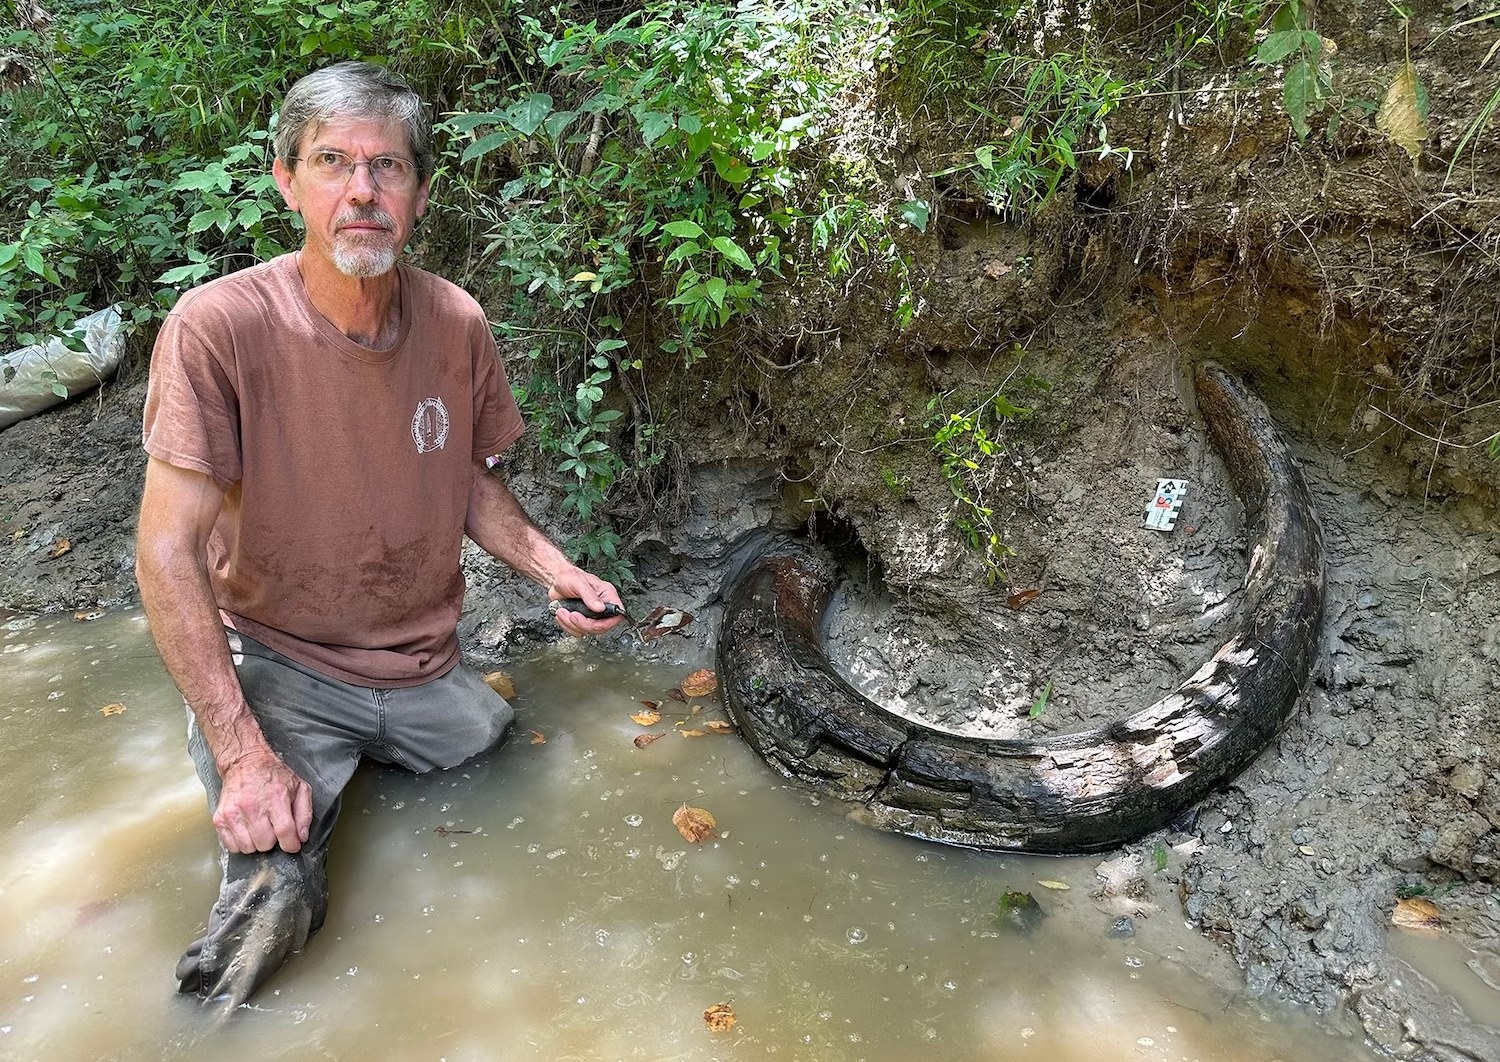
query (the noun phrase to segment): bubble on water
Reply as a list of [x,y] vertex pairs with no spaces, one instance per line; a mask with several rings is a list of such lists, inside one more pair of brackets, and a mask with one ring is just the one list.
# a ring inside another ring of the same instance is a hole
[[582,757],[585,759],[593,759],[596,755],[596,750],[590,749],[583,752]]
[[726,877],[726,884],[733,886],[739,884],[741,879],[736,875],[731,874]]
[[12,1030],[12,1026],[8,1025],[3,1025],[5,1026],[0,1026],[0,1034],[9,1034]]
[[920,854],[914,858],[919,862],[929,862],[929,857],[925,854]]
[[525,821],[524,817],[518,816],[510,821],[506,828],[512,830],[514,829]]
[[699,956],[695,953],[690,951],[681,954],[681,962],[687,966],[695,966],[699,960]]
[[826,1021],[830,1020],[833,1016],[832,1012],[828,1010],[821,1010],[817,1016],[819,1020]]
[[40,975],[36,973],[32,973],[23,978],[23,983],[34,983],[38,981]]
[[673,871],[679,866],[686,853],[682,851],[674,852],[658,852],[658,859],[663,869],[667,871]]
[[560,848],[546,853],[545,859],[554,860],[563,855],[566,854],[566,849]]
[[23,1002],[28,1003],[34,1001],[35,997],[34,995],[27,995],[23,997]]
[[814,918],[809,914],[805,914],[801,917],[804,923],[810,923]]
[[535,854],[540,851],[540,844],[533,842],[527,846],[527,852],[530,854]]
[[392,810],[399,810],[403,809],[406,805],[404,800],[400,800],[391,805]]
[[638,827],[643,824],[644,818],[638,814],[631,814],[624,818],[625,823],[632,827]]
[[858,1044],[863,1042],[861,1034],[857,1033],[849,1033],[847,1038],[849,1042]]
[[1126,966],[1135,969],[1143,968],[1144,963],[1142,959],[1134,955],[1127,955],[1124,960]]
[[950,991],[956,990],[958,986],[954,981],[950,980],[943,983],[943,988]]
[[1137,1045],[1147,1049],[1155,1045],[1154,1039],[1150,1037],[1141,1037],[1136,1040]]
[[852,945],[860,945],[868,939],[868,933],[864,928],[857,926],[853,926],[847,932],[847,936],[848,942]]
[[597,943],[601,946],[606,946],[610,936],[610,931],[601,928],[596,931],[595,936]]
[[425,905],[421,910],[422,915],[425,917],[430,916],[436,912],[436,908],[435,905]]
[[47,699],[50,700],[54,700],[64,696],[64,692],[60,690],[49,692]]
[[352,966],[347,969],[347,975],[353,976],[358,973],[358,966]]
[[813,1040],[812,1034],[806,1034],[801,1038],[801,1042],[805,1044],[811,1044]]
[[624,855],[629,859],[637,859],[641,854],[641,849],[633,847],[625,849]]
[[384,921],[384,915],[380,913],[375,913],[373,916],[373,922],[380,923]]

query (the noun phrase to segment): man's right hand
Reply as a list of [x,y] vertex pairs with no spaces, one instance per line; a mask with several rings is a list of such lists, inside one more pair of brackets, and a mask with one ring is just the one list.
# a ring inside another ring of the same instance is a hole
[[218,835],[227,850],[245,854],[268,851],[277,846],[289,853],[297,852],[308,838],[312,817],[312,798],[310,786],[268,749],[239,758],[222,775],[222,792],[212,820]]

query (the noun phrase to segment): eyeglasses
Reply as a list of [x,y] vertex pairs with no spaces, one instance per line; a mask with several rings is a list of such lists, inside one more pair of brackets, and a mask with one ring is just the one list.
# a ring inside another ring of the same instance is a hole
[[415,163],[399,156],[379,156],[366,160],[357,160],[342,152],[334,150],[319,150],[305,157],[290,156],[291,161],[305,163],[309,174],[314,180],[327,184],[341,184],[350,180],[359,164],[367,166],[372,181],[384,188],[395,190],[404,190],[414,185],[417,177]]

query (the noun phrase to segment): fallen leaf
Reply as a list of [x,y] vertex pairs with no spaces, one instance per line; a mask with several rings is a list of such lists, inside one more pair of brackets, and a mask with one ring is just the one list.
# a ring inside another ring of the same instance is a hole
[[515,697],[516,693],[512,679],[502,671],[493,671],[482,676],[482,680],[504,699],[509,700]]
[[734,728],[733,724],[722,720],[713,720],[706,724],[708,729],[716,733],[728,733],[733,732]]
[[1434,929],[1439,927],[1441,919],[1441,910],[1431,901],[1421,897],[1399,899],[1392,914],[1392,924],[1405,928]]
[[648,727],[654,725],[660,721],[661,717],[661,713],[654,708],[649,708],[640,712],[631,714],[630,718],[639,725]]
[[679,688],[684,695],[690,698],[706,696],[717,689],[717,679],[714,671],[707,669],[701,669],[694,672],[682,681]]
[[703,705],[699,704],[693,704],[690,709],[690,714],[695,715],[701,714],[703,711]]
[[68,553],[72,548],[71,542],[68,538],[64,537],[57,540],[49,554],[49,557],[56,558]]
[[689,842],[698,843],[716,839],[718,835],[714,816],[704,809],[692,807],[684,803],[673,815],[672,822],[682,836]]
[[998,260],[991,260],[985,264],[983,272],[989,279],[997,279],[1013,271],[1013,266],[1003,263]]
[[1316,856],[1317,852],[1315,848],[1307,845],[1300,845],[1298,849],[1300,853],[1306,856]]
[[18,543],[24,538],[26,530],[19,528],[13,532],[11,539],[12,543]]
[[736,1015],[728,1003],[718,1003],[706,1009],[702,1014],[709,1029],[715,1032],[724,1032],[730,1030],[736,1022]]
[[1038,597],[1042,592],[1040,588],[1034,588],[1020,591],[1008,597],[1006,603],[1011,609],[1020,609]]
[[680,689],[674,688],[668,692],[671,699],[684,703],[687,703],[687,698]]
[[125,704],[116,702],[106,705],[100,709],[100,714],[107,716],[111,716],[121,714],[127,710]]
[[535,745],[546,744],[546,736],[540,731],[532,730],[530,744]]
[[659,733],[640,734],[634,738],[633,743],[637,748],[643,748],[665,735]]
[[1038,884],[1043,887],[1054,890],[1065,891],[1070,890],[1070,886],[1064,882],[1053,880],[1038,880]]
[[1041,692],[1034,701],[1029,711],[1029,717],[1035,719],[1041,716],[1046,709],[1053,690],[1053,682],[1049,679]]
[[1401,146],[1415,164],[1420,155],[1422,146],[1428,136],[1426,91],[1418,79],[1414,66],[1408,61],[1403,66],[1389,87],[1376,115],[1376,127]]
[[681,736],[686,738],[704,736],[708,731],[701,729],[686,729],[678,731]]
[[76,611],[73,616],[74,621],[79,622],[86,622],[96,620],[102,617],[106,614],[104,610],[99,610],[84,610]]
[[642,700],[638,702],[648,709],[655,710],[659,708],[661,702],[648,700]]
[[445,837],[456,834],[473,834],[477,831],[473,829],[465,829],[449,827],[444,825],[439,825],[433,828],[433,832],[441,837]]

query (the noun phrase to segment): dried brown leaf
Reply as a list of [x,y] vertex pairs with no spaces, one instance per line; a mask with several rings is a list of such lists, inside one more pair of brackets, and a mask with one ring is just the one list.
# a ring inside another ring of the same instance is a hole
[[100,709],[100,714],[107,716],[111,716],[124,713],[127,709],[123,703],[116,702],[106,705]]
[[1399,899],[1392,914],[1392,924],[1406,928],[1427,929],[1437,929],[1441,924],[1441,910],[1430,900],[1420,897]]
[[687,738],[704,736],[708,731],[701,729],[685,729],[678,731],[681,736]]
[[706,723],[707,728],[714,733],[728,733],[733,732],[734,728],[733,724],[722,720],[713,720]]
[[509,700],[515,697],[516,693],[513,681],[509,676],[499,670],[482,675],[482,680],[504,699]]
[[699,704],[693,704],[690,709],[690,715],[698,715],[702,713],[704,709],[703,705]]
[[1064,891],[1070,890],[1071,886],[1066,883],[1055,880],[1038,880],[1037,883],[1043,887],[1051,890]]
[[693,843],[700,843],[718,838],[716,819],[712,814],[704,809],[692,807],[684,803],[673,815],[672,822],[684,839]]
[[702,1014],[709,1029],[714,1032],[724,1032],[730,1030],[736,1022],[737,1018],[729,1003],[718,1003],[706,1009]]
[[687,703],[687,698],[680,689],[674,688],[668,691],[670,699],[683,703]]
[[636,748],[644,748],[665,735],[661,733],[640,734],[633,739],[633,743]]
[[1428,136],[1428,130],[1422,113],[1421,88],[1415,68],[1409,61],[1404,64],[1389,87],[1376,115],[1376,127],[1401,146],[1414,163],[1419,159],[1422,146]]
[[547,739],[541,731],[535,730],[531,730],[531,735],[530,744],[535,745],[545,744]]
[[637,629],[642,640],[648,642],[671,633],[683,630],[694,620],[692,614],[679,610],[670,610],[658,605],[642,622]]
[[75,612],[73,616],[74,621],[79,622],[87,622],[99,619],[107,613],[104,610],[97,609],[93,610],[80,610]]
[[655,710],[660,707],[660,702],[649,700],[642,700],[638,702],[648,709]]
[[62,537],[57,540],[49,553],[49,557],[56,558],[61,556],[71,551],[72,545],[68,538]]
[[1033,588],[1020,591],[1009,596],[1006,602],[1011,609],[1020,609],[1038,597],[1042,592],[1040,588]]
[[631,714],[630,718],[639,725],[647,727],[657,724],[661,718],[661,713],[654,708],[649,708],[639,712]]
[[689,698],[703,697],[717,690],[717,678],[714,671],[707,669],[701,669],[694,672],[682,681],[679,688],[684,695]]

